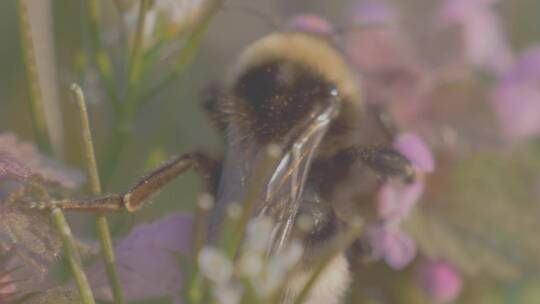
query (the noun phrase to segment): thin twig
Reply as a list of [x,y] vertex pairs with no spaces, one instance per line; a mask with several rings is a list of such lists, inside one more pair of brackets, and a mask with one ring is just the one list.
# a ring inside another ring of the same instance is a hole
[[75,279],[76,284],[80,293],[82,303],[87,304],[96,304],[87,278],[83,270],[81,261],[77,251],[73,243],[73,237],[69,226],[62,211],[56,208],[52,210],[53,220],[61,238],[66,256]]
[[[50,151],[50,142],[48,136],[47,126],[44,119],[43,105],[41,95],[41,91],[37,74],[33,44],[30,34],[27,20],[28,16],[24,0],[18,0],[17,4],[21,36],[21,44],[27,70],[27,80],[30,93],[31,106],[32,110],[32,119],[39,147],[43,151]],[[73,243],[71,231],[63,213],[59,208],[52,210],[52,217],[63,243],[65,255],[68,261],[81,297],[82,304],[95,304],[91,289],[82,267],[82,263]]]
[[146,21],[147,11],[150,7],[151,1],[147,0],[141,0],[139,6],[138,15],[136,23],[136,29],[135,33],[133,46],[129,57],[128,74],[128,87],[127,92],[128,98],[127,97],[128,103],[134,97],[129,97],[129,95],[134,96],[136,95],[135,89],[140,81],[143,49],[144,37],[144,30]]
[[[85,100],[82,90],[77,84],[73,84],[71,90],[78,105],[81,122],[82,132],[87,169],[87,173],[92,194],[95,195],[100,195],[102,191],[95,156],[93,143]],[[115,263],[115,257],[107,219],[104,214],[97,214],[96,223],[98,230],[107,273],[110,285],[113,292],[114,302],[120,304],[124,303],[124,298],[116,270]]]
[[212,18],[222,5],[223,1],[221,0],[214,0],[209,5],[205,12],[201,17],[201,19],[197,24],[189,35],[184,45],[179,52],[173,68],[169,75],[168,75],[148,92],[139,97],[136,103],[141,104],[149,100],[180,77],[192,61],[198,49],[203,38],[209,27]]
[[86,0],[87,5],[86,9],[88,13],[87,17],[90,32],[92,53],[100,76],[102,80],[108,95],[111,100],[112,106],[116,113],[118,112],[120,105],[120,101],[114,85],[114,78],[112,74],[112,67],[110,57],[103,48],[101,38],[101,30],[99,24],[99,5],[98,0]]
[[27,8],[24,0],[17,0],[17,13],[18,17],[21,46],[25,65],[28,88],[28,94],[30,105],[32,120],[32,125],[36,140],[40,150],[49,153],[51,149],[46,122],[45,120],[43,100],[39,82],[36,62],[34,48],[29,27],[28,14]]
[[[131,127],[137,111],[145,101],[149,99],[178,78],[189,64],[196,53],[203,37],[206,32],[212,18],[221,6],[223,0],[214,0],[209,5],[205,12],[187,39],[185,44],[179,53],[172,72],[166,78],[147,93],[140,95],[139,92],[134,92],[133,89],[128,88],[126,95],[127,96],[125,104],[119,112],[116,118],[117,120],[113,129],[113,133],[109,147],[104,161],[101,167],[103,185],[107,187],[114,171],[120,158],[123,147],[129,141],[131,134]],[[140,72],[134,69],[133,75],[138,77],[137,84],[141,77]],[[140,56],[142,61],[144,56]],[[137,85],[133,87],[137,90]]]
[[119,160],[123,147],[128,140],[131,134],[130,127],[135,116],[136,112],[136,107],[135,103],[137,94],[137,89],[141,76],[141,69],[143,56],[143,36],[146,19],[146,14],[151,4],[151,0],[141,0],[139,8],[135,36],[133,47],[129,56],[128,73],[128,83],[125,95],[125,101],[116,111],[116,118],[111,144],[102,167],[104,185],[107,186]]

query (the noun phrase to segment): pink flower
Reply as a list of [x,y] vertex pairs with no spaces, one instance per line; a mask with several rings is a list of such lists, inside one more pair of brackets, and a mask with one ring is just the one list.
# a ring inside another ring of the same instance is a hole
[[412,133],[402,133],[396,139],[394,145],[395,148],[411,161],[418,174],[417,180],[411,184],[406,184],[397,180],[393,181],[389,181],[382,186],[378,194],[377,207],[379,216],[383,221],[381,225],[371,228],[368,234],[375,252],[375,258],[383,258],[389,266],[395,269],[402,269],[413,259],[416,254],[416,246],[414,240],[399,229],[400,222],[407,217],[410,211],[419,200],[424,190],[424,182],[423,173],[433,171],[435,166],[433,156],[425,142],[418,136]]
[[434,158],[429,148],[426,144],[421,137],[413,133],[400,133],[396,139],[393,146],[409,160],[418,171],[429,173],[433,172],[435,167],[435,163]]
[[24,166],[14,159],[12,157],[0,154],[0,181],[5,178],[12,178],[20,180],[25,180],[29,178],[32,174],[30,169]]
[[334,33],[334,29],[330,22],[323,18],[317,15],[313,14],[303,14],[293,17],[288,23],[288,28],[292,30],[307,32],[316,34],[320,35],[329,36]]
[[78,171],[68,168],[60,162],[49,158],[41,154],[33,144],[20,140],[12,133],[0,133],[0,178],[5,177],[14,177],[18,179],[23,180],[34,174],[38,175],[47,183],[56,184],[69,189],[75,189],[79,187],[85,179]]
[[500,17],[497,15],[493,7],[496,1],[492,0],[446,0],[440,8],[437,15],[439,24],[446,27],[451,26],[461,26],[463,43],[463,55],[468,62],[478,67],[494,73],[498,75],[507,70],[513,63],[513,54],[506,37]]
[[507,139],[516,140],[522,140],[537,136],[540,132],[540,46],[534,46],[521,57],[516,65],[506,73],[496,87],[492,90],[492,101],[495,112],[499,120],[503,134]]
[[401,220],[405,218],[413,207],[419,200],[424,190],[424,182],[423,173],[433,172],[435,165],[433,156],[428,146],[418,135],[411,133],[401,133],[396,139],[393,146],[411,162],[417,173],[417,180],[411,184],[405,184],[400,181],[389,181],[382,186],[378,195],[378,214],[382,219],[392,221]]
[[395,8],[387,3],[382,1],[372,0],[368,0],[366,1],[362,1],[356,4],[350,11],[348,19],[354,24],[361,25],[386,24],[390,24],[396,22],[399,17],[399,14]]
[[12,283],[10,283],[11,279],[9,275],[0,275],[0,300],[2,299],[2,295],[7,295],[5,296],[16,293],[16,286]]
[[462,280],[460,276],[451,265],[443,261],[427,261],[422,263],[417,274],[418,276],[419,283],[424,290],[438,303],[447,303],[455,301],[460,294],[462,286]]
[[[177,297],[182,281],[182,274],[176,255],[188,255],[191,247],[191,233],[192,217],[184,214],[174,214],[158,222],[139,226],[116,246],[117,268],[120,281],[127,301],[132,301],[148,299],[166,296]],[[99,262],[88,269],[87,273],[96,297],[105,300],[112,300],[112,293],[110,289],[103,263]]]
[[[398,124],[402,125],[414,120],[420,110],[423,97],[430,88],[431,82],[428,72],[419,62],[411,40],[402,32],[396,21],[396,25],[392,23],[387,26],[377,26],[351,31],[346,34],[345,49],[346,53],[351,63],[358,71],[362,78],[361,83],[367,103],[384,104],[385,108]],[[362,22],[362,16],[357,14],[353,13],[349,22],[355,24]]]
[[387,183],[383,185],[378,194],[378,213],[381,218],[387,220],[403,219],[407,216],[414,205],[419,201],[424,189],[424,181],[417,181],[410,185],[405,185],[401,183]]
[[414,240],[404,233],[399,228],[389,224],[382,224],[384,225],[370,227],[367,232],[368,237],[373,248],[373,254],[375,259],[383,259],[392,269],[400,270],[407,266],[414,258],[416,254],[416,246]]

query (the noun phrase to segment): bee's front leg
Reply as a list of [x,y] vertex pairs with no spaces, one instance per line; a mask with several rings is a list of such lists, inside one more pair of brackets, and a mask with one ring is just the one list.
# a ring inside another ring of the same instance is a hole
[[111,194],[93,198],[83,199],[78,199],[54,200],[42,202],[35,202],[31,204],[31,207],[39,209],[47,209],[58,208],[66,210],[98,212],[117,212],[124,211],[133,212],[139,209],[147,199],[149,197],[175,178],[190,169],[194,169],[200,173],[205,180],[210,191],[214,192],[219,176],[221,166],[219,162],[204,154],[200,153],[189,153],[171,159],[144,176],[129,190],[123,194]]
[[395,149],[386,147],[376,147],[352,146],[339,152],[340,157],[344,157],[352,162],[361,161],[367,165],[380,179],[384,180],[390,177],[397,177],[408,183],[415,181],[415,171],[408,159]]

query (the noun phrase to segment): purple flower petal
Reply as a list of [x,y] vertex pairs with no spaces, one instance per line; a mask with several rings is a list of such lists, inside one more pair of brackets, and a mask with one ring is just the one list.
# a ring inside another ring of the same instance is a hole
[[368,236],[372,244],[375,258],[383,258],[388,265],[393,269],[400,270],[407,266],[412,261],[416,255],[416,245],[413,239],[412,239],[398,228],[388,224],[384,224],[386,225],[373,227],[368,230]]
[[288,28],[294,30],[300,31],[322,35],[331,35],[334,33],[334,29],[330,22],[323,18],[317,15],[313,14],[302,14],[294,17],[288,22]]
[[511,82],[540,82],[540,44],[536,44],[528,48],[523,55],[521,55],[516,64],[505,76],[504,80]]
[[420,265],[418,275],[419,283],[428,294],[438,303],[445,303],[454,302],[460,294],[462,286],[462,279],[452,266],[445,262],[441,261],[427,261]]
[[[117,267],[119,278],[127,300],[140,300],[166,296],[175,297],[182,284],[182,274],[175,254],[189,255],[190,246],[192,219],[191,215],[175,214],[155,223],[142,225],[138,227],[119,244],[115,249],[117,260]],[[103,263],[99,261],[87,271],[89,278],[97,299],[112,300],[112,293],[110,289]]]
[[388,248],[384,258],[387,264],[393,269],[400,270],[404,268],[413,260],[416,255],[416,245],[413,239],[412,239],[406,234],[398,230],[389,232],[387,236],[388,240]]
[[435,167],[435,163],[434,158],[429,148],[425,142],[418,135],[411,133],[404,133],[399,135],[394,144],[395,148],[411,161],[412,164],[419,170],[423,172],[433,172]]
[[0,181],[4,178],[13,177],[17,179],[25,180],[32,175],[31,170],[18,162],[14,159],[8,156],[2,155],[0,153]]
[[16,292],[16,287],[14,283],[9,283],[13,281],[12,280],[9,275],[4,275],[0,273],[0,300],[2,299],[2,295],[7,295],[12,294]]
[[346,34],[346,53],[351,63],[359,72],[362,76],[362,85],[366,102],[376,104],[383,104],[385,108],[399,125],[416,119],[426,94],[430,90],[432,79],[429,71],[421,64],[416,55],[412,42],[407,35],[403,34],[398,26],[388,26],[384,27],[373,27],[359,31],[352,31]]
[[492,100],[495,111],[500,122],[503,134],[507,139],[514,140],[522,140],[530,138],[540,134],[540,87],[528,83],[512,82],[504,82],[494,89],[492,96]]
[[479,67],[495,73],[499,75],[508,70],[513,65],[513,54],[506,37],[501,18],[495,12],[493,5],[496,1],[492,0],[446,0],[439,10],[438,17],[438,23],[444,26],[452,26],[456,25],[462,28],[464,55],[468,62]]
[[392,6],[387,3],[382,1],[372,0],[363,1],[356,4],[351,11],[349,19],[353,24],[365,25],[370,24],[388,24],[396,22],[399,17],[397,10]]
[[406,218],[412,208],[419,200],[424,190],[424,183],[421,179],[409,185],[399,183],[387,183],[383,185],[378,194],[377,206],[378,208],[378,213],[381,218],[385,220],[393,220]]
[[536,136],[540,133],[540,44],[532,47],[523,54],[513,68],[505,73],[499,83],[492,91],[492,102],[496,113],[502,128],[503,135],[508,139],[514,140],[525,139]]
[[449,25],[460,24],[464,22],[469,19],[473,19],[478,13],[490,8],[491,5],[495,4],[498,0],[445,0],[439,9],[437,17],[439,22],[443,24]]
[[[19,140],[13,133],[0,133],[0,157],[11,159],[22,165],[16,168],[12,165],[11,169],[15,175],[16,172],[23,173],[23,166],[29,169],[32,174],[36,174],[41,176],[45,182],[56,184],[69,189],[75,189],[79,187],[84,180],[84,176],[77,171],[68,168],[64,165],[55,160],[49,158],[42,155],[33,144]],[[1,168],[0,169],[0,176],[2,175]],[[4,165],[0,164],[0,167]]]

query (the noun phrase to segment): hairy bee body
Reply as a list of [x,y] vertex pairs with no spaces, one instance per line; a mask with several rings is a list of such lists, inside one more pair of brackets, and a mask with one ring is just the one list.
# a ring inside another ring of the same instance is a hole
[[[307,165],[305,184],[305,193],[300,201],[298,212],[292,216],[309,215],[315,224],[311,231],[302,237],[305,249],[301,270],[290,277],[288,296],[283,303],[289,303],[299,291],[313,267],[315,258],[339,236],[349,215],[342,203],[351,201],[356,204],[358,200],[369,200],[378,184],[376,175],[367,173],[361,166],[353,166],[356,160],[349,152],[350,148],[365,145],[387,145],[392,138],[380,122],[377,111],[362,102],[358,78],[338,49],[325,37],[303,32],[281,32],[268,35],[248,46],[241,55],[230,76],[216,95],[205,103],[210,115],[225,136],[226,150],[220,184],[217,191],[218,202],[217,211],[222,214],[225,205],[238,199],[242,194],[241,188],[248,173],[254,165],[250,163],[259,148],[275,142],[286,149],[290,149],[288,139],[301,137],[306,128],[303,123],[314,119],[318,110],[328,106],[328,101],[337,96],[340,107],[339,113],[333,118],[320,143],[310,148],[316,150]],[[308,304],[339,303],[350,283],[350,274],[345,254],[339,254],[333,261],[313,289]],[[364,180],[358,180],[361,175]]]

